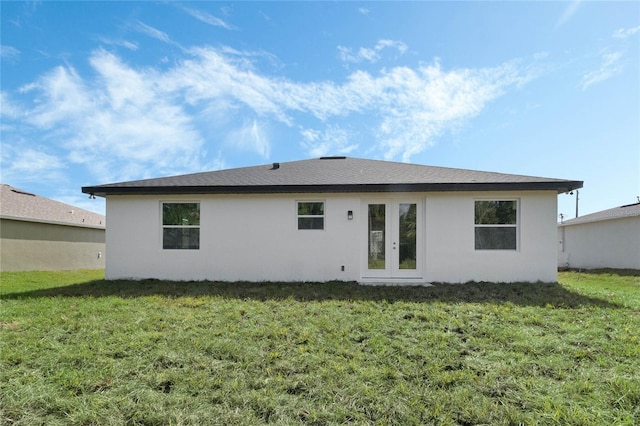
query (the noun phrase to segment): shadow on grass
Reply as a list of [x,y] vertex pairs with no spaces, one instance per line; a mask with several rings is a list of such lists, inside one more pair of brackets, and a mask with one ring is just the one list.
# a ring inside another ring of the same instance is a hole
[[434,302],[461,303],[511,303],[524,306],[547,306],[569,308],[592,306],[617,308],[622,306],[601,299],[589,297],[569,290],[557,283],[517,283],[513,284],[493,283],[437,284],[431,287],[405,286],[366,286],[351,282],[305,283],[287,283],[267,282],[261,283],[239,282],[212,282],[208,281],[180,282],[153,280],[132,281],[128,280],[96,280],[67,286],[32,291],[3,294],[0,299],[22,299],[52,297],[87,297],[91,298],[108,297],[135,298],[149,296],[161,296],[170,298],[191,297],[216,297],[255,300],[279,300],[292,299],[300,301],[350,300],[355,301],[385,301],[389,303],[399,301],[425,303]]
[[640,277],[640,270],[636,269],[627,269],[607,268],[589,269],[567,268],[561,268],[560,271],[567,272],[572,272],[580,274],[599,275],[616,275],[621,276]]

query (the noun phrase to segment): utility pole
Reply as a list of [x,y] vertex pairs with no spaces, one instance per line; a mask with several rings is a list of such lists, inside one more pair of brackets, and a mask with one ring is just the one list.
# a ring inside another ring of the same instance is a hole
[[579,190],[576,189],[576,197],[575,212],[575,216],[577,219],[578,215],[578,210],[579,194]]

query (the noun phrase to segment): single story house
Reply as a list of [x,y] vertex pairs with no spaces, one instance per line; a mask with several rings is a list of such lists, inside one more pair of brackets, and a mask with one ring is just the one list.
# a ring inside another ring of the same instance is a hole
[[5,271],[97,269],[105,268],[105,216],[30,193],[5,184],[0,184],[0,270]]
[[462,282],[474,280],[501,282],[532,281],[554,282],[557,278],[557,194],[580,188],[583,182],[342,157],[313,159],[161,178],[83,187],[84,193],[106,198],[106,211],[108,220],[106,278],[246,281],[324,281],[335,280],[392,283]]
[[563,221],[558,226],[559,249],[558,254],[558,266],[562,268],[596,269],[603,268],[640,269],[640,202],[626,205]]

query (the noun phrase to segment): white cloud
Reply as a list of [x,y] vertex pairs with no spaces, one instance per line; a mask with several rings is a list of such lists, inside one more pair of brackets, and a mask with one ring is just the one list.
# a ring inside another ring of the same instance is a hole
[[135,28],[136,30],[145,34],[153,38],[157,39],[166,43],[170,43],[171,41],[170,37],[165,33],[159,30],[140,21],[137,21]]
[[158,75],[151,71],[135,70],[124,64],[113,54],[98,49],[90,59],[90,63],[100,77],[94,81],[86,82],[71,68],[58,67],[25,90],[38,91],[37,104],[28,115],[30,124],[41,129],[56,129],[47,137],[68,151],[68,161],[85,165],[96,178],[105,181],[122,180],[143,177],[150,177],[160,172],[166,173],[183,172],[199,168],[199,152],[203,143],[201,136],[193,129],[191,118],[174,98],[157,85]]
[[137,43],[128,41],[127,40],[113,39],[102,37],[98,39],[103,43],[109,45],[124,47],[125,48],[132,51],[137,51],[139,47]]
[[161,85],[171,91],[183,91],[186,101],[191,104],[204,103],[208,105],[216,103],[216,109],[220,109],[220,101],[224,102],[227,108],[249,107],[257,116],[272,116],[281,121],[291,125],[289,118],[286,113],[287,105],[283,105],[282,92],[281,88],[289,83],[264,77],[255,72],[250,62],[242,56],[236,58],[239,52],[228,55],[211,48],[198,48],[191,50],[193,57],[183,62],[178,66],[163,76]]
[[350,135],[346,130],[335,126],[330,126],[322,131],[311,129],[302,129],[300,132],[304,139],[302,144],[307,150],[310,156],[319,157],[334,154],[348,154],[358,148],[358,144],[350,143]]
[[525,77],[521,75],[516,63],[507,63],[495,68],[443,71],[439,62],[416,70],[405,68],[396,68],[389,71],[373,82],[368,78],[360,78],[357,87],[364,91],[366,87],[376,87],[376,104],[380,103],[379,112],[382,117],[377,129],[377,137],[387,159],[393,159],[399,154],[405,162],[413,155],[434,144],[437,137],[450,128],[456,126],[463,120],[477,115],[490,101],[503,94],[509,86],[520,84]]
[[17,58],[20,54],[19,50],[11,46],[5,45],[0,45],[0,57],[4,59],[13,59]]
[[582,90],[585,90],[594,84],[604,81],[621,72],[622,66],[618,63],[622,56],[621,52],[606,53],[606,52],[601,55],[601,64],[599,68],[593,71],[587,72],[583,77],[581,83]]
[[568,22],[573,16],[577,11],[581,5],[582,0],[573,0],[566,6],[561,16],[556,23],[555,27],[556,29],[562,26]]
[[407,51],[407,47],[405,43],[399,41],[389,40],[383,40],[378,41],[374,47],[372,48],[361,47],[355,54],[351,48],[342,46],[338,46],[339,56],[342,61],[350,63],[359,63],[365,61],[372,63],[379,61],[382,58],[381,51],[388,48],[394,49],[401,55]]
[[227,168],[226,163],[223,157],[223,153],[220,149],[217,153],[216,157],[212,158],[208,163],[203,166],[203,170],[211,171],[216,170],[221,170]]
[[58,156],[46,152],[47,148],[43,147],[29,148],[24,149],[12,146],[10,141],[3,141],[2,158],[2,182],[17,185],[28,183],[40,183],[48,181],[59,181],[64,179],[64,173],[65,165],[62,159]]
[[235,28],[223,20],[206,12],[191,8],[183,7],[183,10],[196,19],[209,25],[214,26],[221,27],[225,29],[231,30]]
[[73,68],[60,67],[55,68],[50,72],[46,74],[37,82],[23,87],[21,91],[25,93],[37,91],[44,96],[35,98],[36,106],[28,115],[28,121],[39,127],[47,129],[63,120],[71,118],[76,119],[81,119],[86,111],[92,109],[93,102],[81,78]]
[[[623,69],[622,60],[625,54],[625,49],[611,52],[612,48],[604,48],[599,53],[600,64],[598,68],[584,73],[580,85],[583,91],[594,85],[607,80],[622,72]],[[624,44],[624,40],[640,32],[640,26],[629,28],[620,28],[612,34],[612,38],[617,39],[622,41],[615,42],[618,47],[622,44]]]
[[107,99],[105,99],[113,110],[119,110],[127,106],[143,107],[150,104],[155,94],[153,86],[158,77],[151,71],[141,70],[134,70],[128,67],[124,64],[114,55],[100,49],[90,57],[90,63],[99,74],[102,86],[106,89]]
[[624,39],[632,36],[635,34],[640,32],[640,26],[636,26],[638,27],[626,28],[628,29],[622,28],[617,30],[612,36],[613,38]]
[[[15,103],[7,92],[0,91],[0,118],[15,119],[20,118],[24,113],[23,109]],[[4,120],[0,120],[0,128],[4,128],[7,126],[7,122]]]
[[270,142],[265,127],[255,120],[243,123],[243,125],[229,132],[226,139],[226,144],[232,147],[239,148],[245,151],[256,153],[264,158],[269,158],[271,149]]
[[[294,116],[299,114],[319,120],[325,129],[321,134],[326,135],[335,122],[355,116],[365,115],[374,120],[373,143],[388,159],[400,155],[406,160],[435,142],[435,137],[466,118],[476,115],[492,100],[501,95],[508,87],[522,85],[535,76],[534,70],[520,67],[517,62],[506,63],[493,68],[444,71],[438,63],[416,68],[396,67],[374,76],[363,71],[353,72],[343,84],[324,82],[299,83],[282,79],[275,79],[260,75],[243,61],[239,61],[214,49],[193,49],[194,58],[186,61],[166,76],[161,86],[177,90],[183,90],[190,103],[209,105],[224,103],[229,108],[247,108],[259,117],[276,119],[287,125],[295,124]],[[313,146],[314,139],[307,137],[305,144],[311,153],[317,152]],[[314,140],[318,144],[326,147],[328,136]],[[365,128],[352,134],[356,136],[371,131]]]
[[[437,62],[412,68],[394,67],[373,74],[363,71],[354,71],[342,82],[323,81],[298,82],[261,73],[255,66],[256,53],[204,47],[188,50],[189,57],[167,69],[131,67],[116,55],[102,50],[95,50],[88,60],[97,77],[81,77],[73,67],[57,67],[20,91],[24,95],[32,95],[34,104],[24,110],[25,122],[44,134],[48,143],[65,152],[64,160],[84,165],[99,183],[198,171],[225,163],[219,156],[212,164],[205,153],[208,147],[240,150],[269,158],[272,151],[271,127],[277,123],[298,131],[302,137],[300,143],[311,156],[351,153],[366,144],[368,152],[390,159],[401,157],[404,161],[434,144],[440,135],[481,112],[489,102],[533,78],[531,69],[515,61],[488,68],[446,70]],[[390,47],[402,52],[403,44],[382,40],[376,46],[380,50]]]
[[394,48],[398,50],[402,55],[406,52],[407,48],[406,44],[400,41],[388,40],[383,39],[383,40],[378,41],[374,49],[378,51],[379,51],[385,48]]
[[362,8],[362,7],[358,9],[358,12],[361,14],[366,16],[367,15],[370,13],[370,10],[366,8]]

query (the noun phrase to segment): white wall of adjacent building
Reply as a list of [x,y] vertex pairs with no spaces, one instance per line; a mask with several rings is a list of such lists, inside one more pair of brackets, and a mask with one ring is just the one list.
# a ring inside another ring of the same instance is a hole
[[558,266],[562,268],[577,268],[588,269],[607,268],[640,269],[640,216],[629,217],[566,225],[559,225],[558,230]]
[[[181,280],[264,281],[316,281],[447,282],[492,281],[496,282],[535,281],[553,282],[557,280],[557,196],[555,191],[528,191],[524,192],[494,192],[359,194],[296,194],[234,195],[108,196],[107,201],[106,279],[132,278],[137,279],[151,278]],[[409,279],[381,274],[378,278],[367,269],[367,202],[397,202],[408,200],[419,204],[418,272]],[[474,202],[481,199],[518,200],[518,245],[516,250],[474,250]],[[200,203],[200,248],[196,250],[166,250],[162,248],[161,202],[181,202],[190,201]],[[325,201],[325,225],[323,230],[298,230],[296,201]]]

